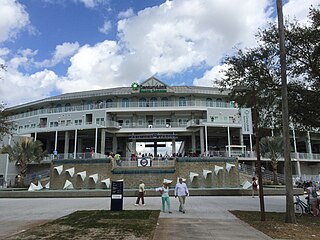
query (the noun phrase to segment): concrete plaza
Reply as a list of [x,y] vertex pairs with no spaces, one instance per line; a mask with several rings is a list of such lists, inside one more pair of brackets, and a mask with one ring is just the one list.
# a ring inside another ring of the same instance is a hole
[[[163,239],[268,239],[272,239],[267,236],[234,217],[228,210],[250,210],[259,211],[259,197],[243,196],[192,196],[187,198],[186,205],[187,213],[183,214],[178,211],[178,200],[171,196],[172,214],[161,212],[154,240]],[[0,239],[6,239],[11,235],[24,230],[69,214],[77,210],[93,210],[97,209],[106,210],[110,210],[110,197],[102,198],[102,197],[97,198],[4,198],[0,199]],[[125,197],[123,206],[124,210],[145,209],[160,210],[161,204],[161,197],[146,197],[146,206],[134,206],[136,197]],[[265,196],[265,205],[266,211],[285,211],[285,196]]]

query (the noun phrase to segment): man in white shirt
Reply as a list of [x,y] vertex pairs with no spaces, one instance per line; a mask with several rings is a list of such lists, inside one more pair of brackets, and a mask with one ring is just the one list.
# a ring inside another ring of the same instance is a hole
[[176,184],[175,189],[175,198],[178,197],[180,205],[179,207],[179,211],[185,213],[185,204],[186,196],[190,195],[189,194],[189,192],[187,186],[183,181],[182,178],[179,178],[179,182]]

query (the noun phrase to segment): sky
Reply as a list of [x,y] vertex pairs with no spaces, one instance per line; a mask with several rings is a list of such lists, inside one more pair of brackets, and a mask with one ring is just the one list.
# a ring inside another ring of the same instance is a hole
[[[180,85],[213,86],[213,80],[220,77],[219,71],[224,68],[223,61],[225,56],[233,54],[237,48],[245,48],[254,47],[256,43],[255,34],[259,28],[264,29],[269,22],[276,21],[276,5],[275,0],[152,0],[0,0],[0,64],[6,65],[6,71],[0,71],[0,100],[8,107],[64,93],[117,87],[130,86],[132,82],[142,82],[153,75],[168,85]],[[283,0],[284,16],[306,23],[310,5],[317,6],[320,0]]]

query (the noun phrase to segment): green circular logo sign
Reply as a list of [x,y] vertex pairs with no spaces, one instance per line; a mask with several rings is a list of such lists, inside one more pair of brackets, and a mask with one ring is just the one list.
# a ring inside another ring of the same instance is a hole
[[139,84],[137,82],[133,82],[131,85],[132,90],[138,90],[139,88]]

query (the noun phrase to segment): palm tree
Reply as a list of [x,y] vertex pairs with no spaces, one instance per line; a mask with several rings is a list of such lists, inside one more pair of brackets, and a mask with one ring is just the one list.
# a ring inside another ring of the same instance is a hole
[[270,158],[272,167],[273,177],[273,183],[277,185],[278,184],[277,171],[278,159],[282,156],[283,148],[284,144],[283,137],[263,137],[260,142],[261,154],[263,157]]
[[11,161],[15,161],[15,164],[18,166],[21,178],[22,178],[20,184],[22,184],[27,170],[27,165],[32,162],[38,162],[43,159],[43,158],[46,154],[46,153],[42,148],[43,144],[39,141],[33,141],[35,140],[31,137],[22,137],[20,140],[15,142],[13,146],[8,145],[4,146],[1,150],[1,153],[5,153],[9,154],[9,160]]

